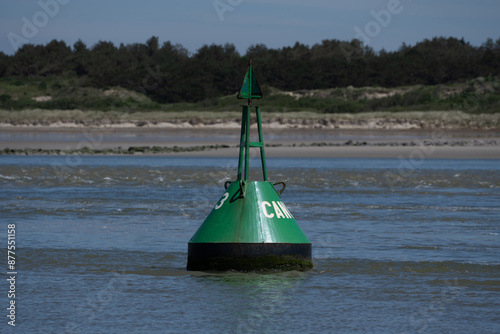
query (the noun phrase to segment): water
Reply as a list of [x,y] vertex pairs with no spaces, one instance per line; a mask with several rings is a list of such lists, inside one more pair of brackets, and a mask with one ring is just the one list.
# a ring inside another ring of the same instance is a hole
[[[5,283],[7,268],[7,224],[16,224],[16,328],[7,325],[8,284],[1,284],[0,301],[1,316],[0,332],[39,333],[389,333],[499,333],[500,327],[500,160],[428,160],[410,168],[400,160],[384,159],[268,159],[269,176],[274,181],[285,181],[288,186],[281,197],[313,243],[314,269],[308,272],[208,273],[186,271],[187,243],[223,192],[224,181],[235,178],[236,159],[215,158],[127,157],[1,156],[0,161],[0,202],[2,259],[0,277]],[[258,161],[253,161],[254,178],[259,179]]]

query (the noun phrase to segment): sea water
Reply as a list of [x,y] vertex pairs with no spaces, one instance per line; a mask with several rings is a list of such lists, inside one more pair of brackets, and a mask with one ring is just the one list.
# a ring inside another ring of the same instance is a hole
[[[409,164],[399,159],[267,159],[270,181],[284,181],[287,186],[281,198],[313,244],[314,269],[308,272],[231,272],[210,273],[186,271],[187,243],[224,192],[224,181],[235,179],[237,164],[234,158],[134,157],[114,156],[70,156],[0,156],[0,259],[0,333],[39,333],[473,333],[500,333],[500,160],[427,160]],[[15,224],[15,298],[8,297],[8,229]],[[251,179],[261,180],[259,159],[252,159]],[[9,325],[8,308],[13,299],[15,303],[15,327]]]

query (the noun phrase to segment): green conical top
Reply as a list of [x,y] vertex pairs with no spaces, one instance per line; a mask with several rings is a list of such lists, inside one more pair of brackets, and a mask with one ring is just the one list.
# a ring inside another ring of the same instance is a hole
[[232,183],[214,207],[211,212],[189,242],[194,243],[311,243],[287,208],[281,200],[276,190],[270,182],[263,181],[237,182]]
[[263,97],[262,90],[261,90],[252,67],[252,60],[250,60],[248,68],[246,73],[244,79],[242,86],[239,92],[237,97],[240,99],[249,99],[247,100],[255,99],[259,99]]

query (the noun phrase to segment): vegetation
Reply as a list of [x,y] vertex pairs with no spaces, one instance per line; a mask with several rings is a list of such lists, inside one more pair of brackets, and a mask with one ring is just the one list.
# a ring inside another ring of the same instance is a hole
[[192,55],[181,46],[167,42],[160,46],[157,37],[152,37],[144,44],[140,43],[116,46],[109,42],[100,42],[89,48],[80,40],[71,47],[62,42],[55,40],[45,45],[26,44],[10,57],[0,52],[0,109],[16,111],[30,109],[88,110],[134,112],[140,111],[233,110],[240,104],[234,97],[241,84],[248,59],[253,58],[257,76],[263,88],[265,97],[260,104],[270,111],[294,111],[307,110],[328,113],[353,112],[422,110],[461,110],[471,113],[486,113],[500,111],[500,40],[487,40],[481,47],[475,47],[461,39],[440,37],[422,41],[413,46],[403,44],[396,52],[375,52],[357,40],[349,42],[327,40],[311,47],[298,43],[293,46],[280,49],[269,49],[263,44],[251,46],[242,57],[232,44],[221,45],[205,45]]
[[[159,103],[154,101],[149,97],[138,92],[118,87],[106,89],[78,86],[75,80],[54,78],[40,78],[23,81],[3,78],[0,82],[0,108],[5,111],[0,113],[0,121],[44,120],[51,121],[71,121],[84,119],[95,120],[104,119],[125,120],[129,119],[151,121],[175,118],[181,112],[185,115],[187,111],[213,112],[238,112],[241,104],[246,102],[236,99],[236,94],[207,99],[197,102]],[[340,113],[352,113],[382,111],[400,112],[405,111],[437,111],[458,110],[476,114],[498,112],[500,108],[500,79],[489,76],[459,83],[426,86],[422,85],[404,86],[392,88],[372,87],[354,87],[308,90],[286,91],[266,86],[264,90],[265,98],[258,102],[266,112],[289,112],[306,111],[331,114]],[[44,114],[37,110],[47,110]],[[172,115],[160,115],[166,112]]]

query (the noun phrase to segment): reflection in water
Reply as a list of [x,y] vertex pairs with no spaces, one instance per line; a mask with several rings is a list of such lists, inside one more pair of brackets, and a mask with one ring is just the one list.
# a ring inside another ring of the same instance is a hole
[[274,272],[268,273],[226,273],[214,276],[203,277],[207,289],[213,289],[215,285],[218,289],[225,289],[225,295],[229,295],[233,296],[233,303],[226,304],[227,310],[227,315],[236,319],[235,324],[236,328],[229,328],[227,332],[236,333],[259,333],[266,332],[266,328],[275,328],[280,321],[282,313],[285,313],[296,293],[307,278],[307,274],[300,272],[288,272],[284,273]]

